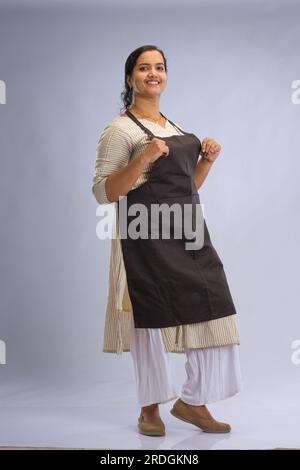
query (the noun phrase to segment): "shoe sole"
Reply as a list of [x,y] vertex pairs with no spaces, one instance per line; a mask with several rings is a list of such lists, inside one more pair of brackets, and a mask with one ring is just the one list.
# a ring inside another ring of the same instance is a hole
[[140,428],[139,431],[139,432],[144,435],[151,436],[157,436],[157,437],[161,436],[165,436],[165,431],[164,433],[158,432],[152,431],[154,432],[148,431],[150,432],[144,431],[143,432]]
[[170,413],[175,417],[183,421],[194,425],[201,429],[203,432],[212,433],[227,433],[231,431],[231,429],[229,430],[222,431],[221,429],[220,431],[214,430],[210,430],[203,428],[199,425],[192,421],[186,419],[179,415],[172,409],[171,408]]

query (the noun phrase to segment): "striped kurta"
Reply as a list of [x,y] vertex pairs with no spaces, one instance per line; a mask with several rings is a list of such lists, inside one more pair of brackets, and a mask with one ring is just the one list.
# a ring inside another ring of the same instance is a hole
[[[103,352],[111,352],[119,354],[130,350],[130,335],[132,308],[128,291],[125,268],[122,253],[116,204],[108,200],[105,188],[105,183],[109,174],[127,165],[131,159],[135,158],[142,152],[149,142],[147,135],[127,116],[118,116],[102,130],[97,146],[94,177],[92,183],[92,192],[99,204],[111,204],[114,210],[114,220],[109,263],[109,283],[103,339]],[[240,344],[239,336],[236,319],[237,315],[233,314],[218,319],[190,324],[161,328],[162,335],[166,351],[171,352],[183,353],[185,348],[202,348],[232,344]],[[165,128],[146,119],[139,120],[156,135],[160,137],[165,137],[180,133],[167,120]],[[152,164],[150,163],[130,189],[134,189],[147,181]]]

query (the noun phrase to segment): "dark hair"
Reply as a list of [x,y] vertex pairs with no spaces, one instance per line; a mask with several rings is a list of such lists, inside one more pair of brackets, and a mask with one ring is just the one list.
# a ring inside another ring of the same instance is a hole
[[121,98],[123,102],[124,106],[121,108],[120,112],[128,109],[132,102],[132,90],[129,86],[127,79],[131,74],[139,56],[145,51],[156,50],[161,53],[163,57],[165,69],[167,73],[167,63],[166,58],[162,50],[157,47],[158,46],[152,45],[145,45],[138,48],[131,52],[127,59],[125,63],[125,73],[124,84],[125,88],[121,94]]

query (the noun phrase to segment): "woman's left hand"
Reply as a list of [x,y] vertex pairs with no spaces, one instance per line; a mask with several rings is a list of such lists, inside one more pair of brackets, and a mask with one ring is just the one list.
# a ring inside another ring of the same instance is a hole
[[217,142],[214,140],[207,137],[203,139],[201,146],[201,150],[200,155],[205,159],[211,162],[215,161],[219,154],[221,149],[221,145]]

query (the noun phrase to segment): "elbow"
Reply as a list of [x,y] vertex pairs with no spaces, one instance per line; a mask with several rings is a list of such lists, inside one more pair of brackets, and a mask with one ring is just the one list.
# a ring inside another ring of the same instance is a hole
[[108,179],[110,178],[106,177],[104,182],[103,187],[104,192],[107,203],[111,203],[116,202],[117,199],[114,196],[111,192],[108,186]]
[[93,183],[92,188],[92,192],[97,202],[102,205],[104,204],[108,204],[114,202],[110,196],[106,192],[106,188],[105,184],[107,178],[105,178],[99,182]]

